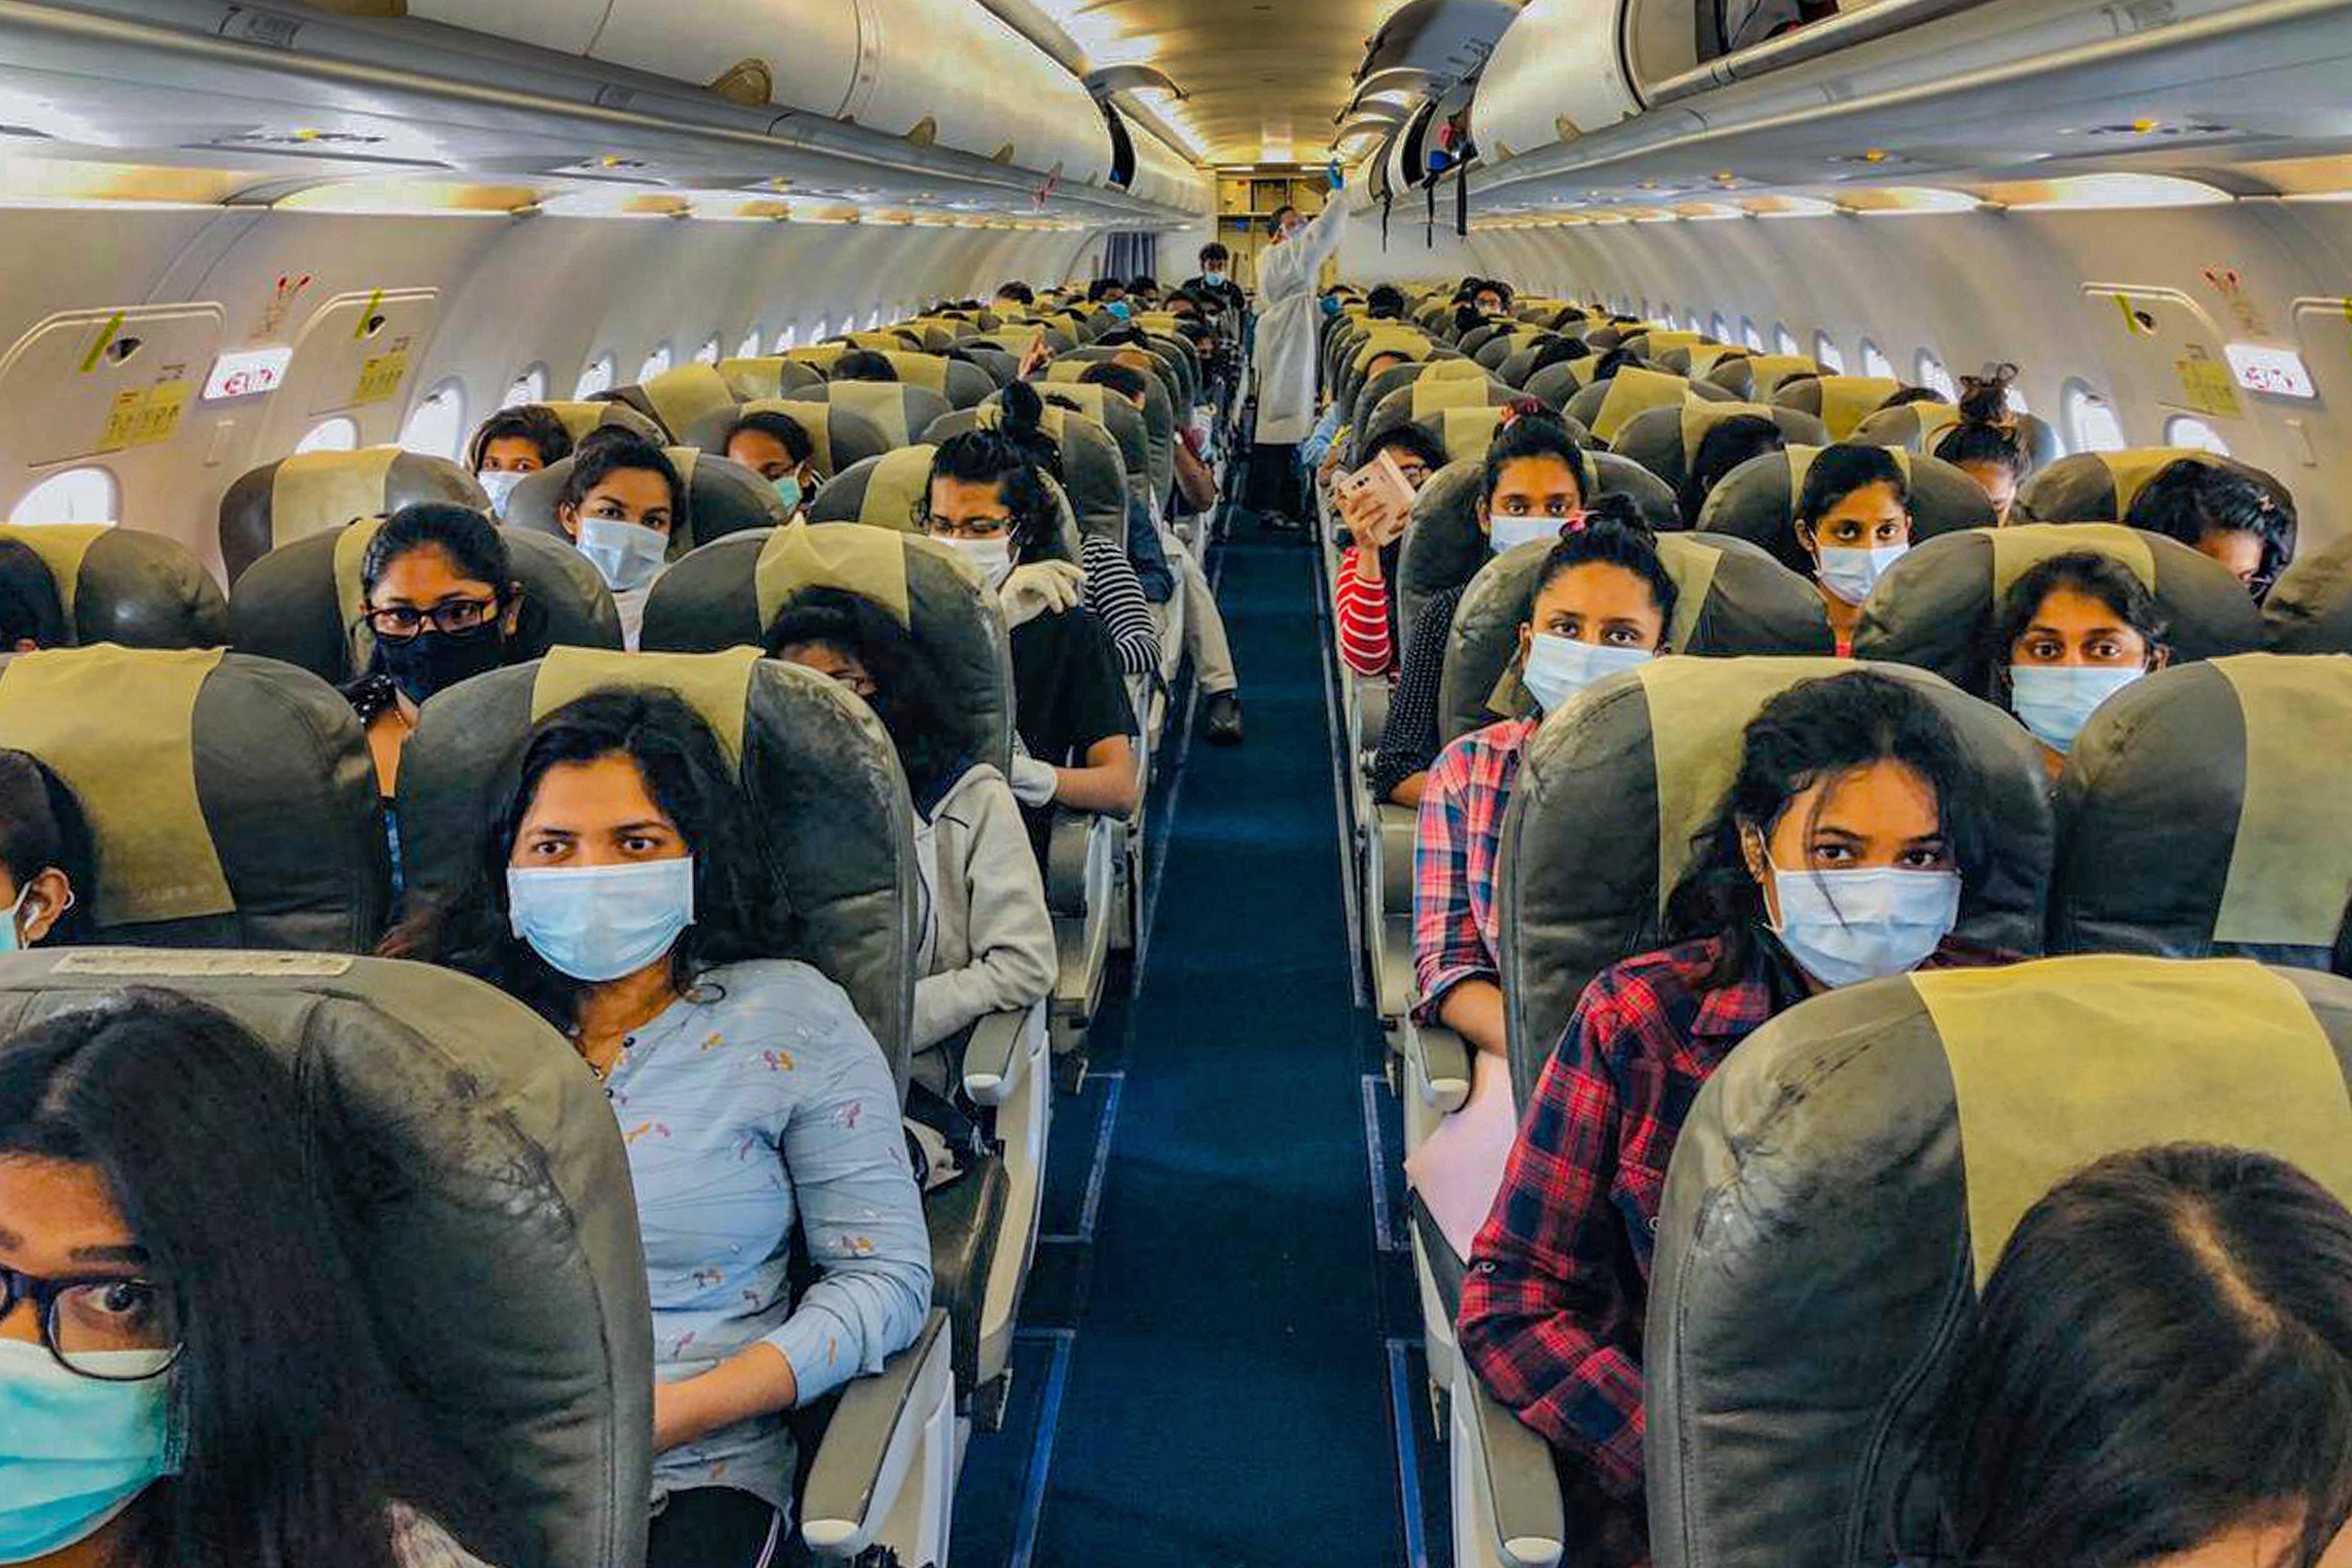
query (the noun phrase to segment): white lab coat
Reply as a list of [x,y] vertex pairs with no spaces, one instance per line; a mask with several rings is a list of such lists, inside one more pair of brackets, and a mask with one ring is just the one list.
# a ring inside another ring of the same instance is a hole
[[1255,339],[1258,399],[1255,439],[1262,445],[1298,445],[1311,435],[1316,422],[1320,314],[1316,286],[1321,265],[1336,250],[1347,224],[1344,192],[1332,192],[1321,214],[1295,237],[1263,252],[1259,266],[1259,317]]

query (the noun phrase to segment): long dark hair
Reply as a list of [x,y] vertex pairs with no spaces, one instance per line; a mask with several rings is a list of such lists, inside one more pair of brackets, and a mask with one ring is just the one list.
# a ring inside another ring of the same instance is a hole
[[60,870],[72,888],[73,904],[56,918],[44,942],[47,945],[71,945],[89,940],[97,887],[95,840],[74,792],[50,769],[29,752],[0,749],[0,858],[19,890],[47,869]]
[[673,822],[694,858],[694,921],[670,952],[671,982],[679,994],[690,994],[709,970],[719,965],[787,955],[794,950],[793,932],[769,843],[715,734],[694,709],[667,689],[614,688],[588,693],[548,715],[534,729],[521,756],[518,782],[508,799],[488,803],[488,822],[467,887],[446,901],[428,904],[385,939],[384,955],[440,963],[492,984],[562,1028],[573,1024],[579,1000],[592,986],[561,973],[511,931],[506,878],[520,827],[545,776],[552,768],[625,756],[639,769],[654,801]]
[[1506,469],[1514,462],[1533,458],[1555,458],[1567,466],[1575,479],[1580,502],[1591,500],[1595,486],[1592,464],[1557,415],[1534,398],[1519,398],[1506,406],[1503,421],[1485,456],[1479,504],[1489,507]]
[[953,743],[940,700],[945,695],[934,663],[897,618],[871,600],[842,588],[816,587],[803,590],[783,604],[765,632],[764,644],[771,658],[796,646],[822,645],[856,658],[874,681],[877,690],[870,703],[898,748],[912,793],[919,801],[932,800],[964,770],[965,757]]
[[226,1015],[173,992],[134,987],[101,1004],[37,1023],[0,1043],[0,1153],[94,1166],[135,1241],[151,1256],[152,1279],[175,1296],[184,1347],[173,1377],[186,1446],[182,1473],[154,1485],[135,1507],[124,1562],[205,1568],[301,1563],[306,1568],[397,1568],[390,1506],[403,1502],[453,1528],[478,1530],[484,1514],[457,1465],[396,1378],[345,1237],[352,1212],[367,1194],[339,1193],[315,1174],[332,1162],[305,1138],[305,1096],[291,1069]]
[[69,646],[74,639],[55,578],[49,568],[31,548],[16,540],[0,540],[0,653],[13,652],[18,639],[32,641],[37,649]]
[[1715,819],[1694,839],[1695,858],[1668,898],[1664,926],[1668,943],[1719,937],[1725,944],[1721,962],[1704,984],[1712,990],[1749,974],[1758,956],[1758,933],[1768,921],[1762,890],[1749,869],[1741,839],[1751,829],[1769,837],[1793,799],[1817,783],[1882,760],[1901,762],[1920,775],[1937,795],[1941,830],[1966,887],[1979,879],[1987,838],[1981,779],[1950,725],[1925,695],[1906,681],[1872,671],[1859,670],[1799,683],[1769,700],[1743,733],[1741,760],[1734,783]]
[[2108,1156],[2045,1195],[2025,1215],[1991,1275],[1931,1419],[1921,1460],[1941,1520],[1942,1551],[1911,1557],[1979,1568],[2130,1568],[2191,1550],[2234,1528],[2284,1521],[2299,1534],[2282,1563],[2313,1568],[2352,1514],[2352,1213],[2302,1172],[2267,1154],[2210,1146],[2173,1145]]
[[2148,480],[2132,502],[2124,520],[2128,526],[2165,535],[2194,548],[2206,531],[2252,532],[2262,541],[2263,561],[2257,583],[2258,595],[2294,555],[2298,520],[2291,499],[2267,487],[2249,473],[2199,458],[2183,458],[2168,465]]
[[1786,437],[1774,419],[1757,415],[1741,415],[1727,418],[1709,429],[1687,461],[1685,477],[1678,496],[1678,509],[1685,525],[1695,528],[1708,496],[1729,472],[1758,456],[1786,449]]
[[944,479],[961,482],[995,485],[1014,520],[1012,533],[1014,559],[1021,563],[1067,558],[1060,531],[1060,509],[1047,478],[1059,481],[1061,471],[1059,447],[1043,428],[1045,405],[1034,388],[1018,380],[1002,389],[999,426],[970,429],[949,438],[935,452],[921,506],[928,521],[929,483]]
[[2070,590],[2100,602],[2147,643],[2152,657],[2163,648],[2169,625],[2154,595],[2126,565],[2113,557],[2093,551],[2074,551],[2041,561],[2019,576],[2000,603],[1982,654],[1988,675],[1981,690],[2005,691],[2012,648],[2052,593]]
[[1541,563],[1530,588],[1530,614],[1534,603],[1559,575],[1586,564],[1609,564],[1631,573],[1646,584],[1664,624],[1671,627],[1678,598],[1678,586],[1659,558],[1656,533],[1649,527],[1633,498],[1620,492],[1596,497],[1587,505],[1581,523],[1570,522]]

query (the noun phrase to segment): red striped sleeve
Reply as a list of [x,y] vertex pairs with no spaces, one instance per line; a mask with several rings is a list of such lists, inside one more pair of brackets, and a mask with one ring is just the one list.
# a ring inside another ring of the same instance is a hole
[[1352,546],[1343,554],[1335,597],[1341,658],[1350,670],[1362,677],[1376,678],[1389,674],[1394,666],[1394,654],[1388,619],[1388,588],[1385,582],[1367,582],[1358,575],[1357,565],[1361,546]]

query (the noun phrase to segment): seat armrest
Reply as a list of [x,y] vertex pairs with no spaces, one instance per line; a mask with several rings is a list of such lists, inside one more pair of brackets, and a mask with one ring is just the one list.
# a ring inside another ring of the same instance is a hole
[[1057,808],[1051,823],[1045,868],[1045,879],[1048,907],[1053,915],[1075,918],[1086,915],[1089,838],[1096,818],[1090,815]]
[[825,1428],[802,1497],[803,1534],[811,1549],[830,1559],[852,1559],[870,1546],[912,1469],[926,1436],[926,1427],[953,1388],[947,1313],[934,1309],[911,1345],[887,1359],[880,1373],[850,1382]]
[[1379,828],[1382,842],[1382,898],[1384,910],[1410,916],[1412,906],[1414,850],[1417,834],[1418,813],[1414,808],[1399,805],[1383,800],[1377,805]]
[[1444,1115],[1458,1110],[1467,1099],[1472,1086],[1472,1056],[1466,1042],[1454,1030],[1434,1024],[1414,1026],[1405,1031],[1405,1050],[1415,1084],[1425,1106]]
[[1018,1091],[1028,1054],[1026,1047],[1033,1024],[1040,1023],[1040,1007],[987,1014],[971,1029],[963,1052],[962,1082],[967,1092],[977,1104],[991,1106],[1001,1104]]
[[1566,1518],[1557,1473],[1548,1445],[1489,1394],[1463,1357],[1458,1359],[1452,1391],[1452,1436],[1461,1450],[1455,1461],[1467,1466],[1467,1480],[1479,1498],[1475,1513],[1492,1532],[1491,1546],[1506,1568],[1556,1568],[1565,1556]]

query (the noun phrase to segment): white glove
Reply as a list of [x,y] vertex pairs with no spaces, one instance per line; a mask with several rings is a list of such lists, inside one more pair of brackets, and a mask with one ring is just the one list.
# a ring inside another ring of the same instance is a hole
[[1080,568],[1065,561],[1045,561],[1020,566],[1013,571],[999,591],[1002,608],[1009,630],[1042,615],[1075,609],[1081,604],[1085,575]]
[[1053,766],[1024,755],[1016,755],[1012,759],[1010,784],[1017,801],[1025,806],[1044,806],[1052,801],[1058,788],[1058,773]]

